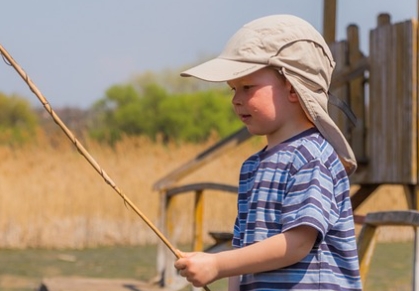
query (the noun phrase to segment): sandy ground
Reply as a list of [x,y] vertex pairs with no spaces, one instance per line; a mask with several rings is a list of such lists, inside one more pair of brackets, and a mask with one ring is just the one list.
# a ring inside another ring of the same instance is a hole
[[41,282],[37,279],[29,279],[26,277],[15,276],[9,275],[0,275],[0,290],[6,290],[20,289],[33,290],[37,290],[37,288],[39,288]]

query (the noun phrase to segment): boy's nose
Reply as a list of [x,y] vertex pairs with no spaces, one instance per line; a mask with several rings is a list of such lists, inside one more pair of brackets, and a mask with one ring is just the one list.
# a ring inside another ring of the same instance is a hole
[[232,99],[232,104],[235,105],[242,105],[242,102],[240,98],[239,94],[235,93]]

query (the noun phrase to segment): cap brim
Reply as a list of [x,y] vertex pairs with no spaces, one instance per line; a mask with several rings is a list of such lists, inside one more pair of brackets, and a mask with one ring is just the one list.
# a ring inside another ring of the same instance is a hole
[[190,76],[207,81],[214,82],[222,82],[231,80],[239,78],[250,74],[263,68],[269,65],[262,64],[243,62],[219,58],[215,58],[185,71],[181,73],[181,76],[186,77],[190,77]]

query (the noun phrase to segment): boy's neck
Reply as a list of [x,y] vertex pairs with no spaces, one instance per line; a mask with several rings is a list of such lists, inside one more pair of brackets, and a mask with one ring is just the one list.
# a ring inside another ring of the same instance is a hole
[[266,136],[267,140],[267,146],[266,150],[267,150],[303,132],[315,126],[312,123],[307,120],[306,122],[300,123],[295,126],[292,127],[284,128],[274,134]]

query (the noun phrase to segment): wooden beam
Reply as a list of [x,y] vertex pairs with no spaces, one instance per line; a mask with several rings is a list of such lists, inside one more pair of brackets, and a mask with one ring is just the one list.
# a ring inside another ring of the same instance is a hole
[[364,224],[358,237],[357,245],[358,251],[358,256],[360,268],[360,273],[363,284],[365,284],[370,267],[371,260],[375,249],[377,239],[376,234],[375,236],[377,227],[372,225]]
[[325,39],[326,43],[330,44],[331,43],[335,41],[336,37],[336,14],[337,0],[324,0],[323,19],[323,36]]
[[162,191],[171,187],[177,181],[191,173],[200,168],[217,157],[231,149],[237,148],[236,146],[250,138],[252,135],[248,131],[246,127],[243,127],[237,131],[229,136],[223,139],[201,153],[191,160],[182,165],[178,168],[168,174],[157,181],[153,186],[154,190]]
[[334,72],[332,78],[332,82],[330,86],[331,89],[337,89],[337,88],[347,84],[347,83],[359,78],[364,77],[366,71],[368,71],[370,66],[368,57],[363,57],[351,63],[351,66],[347,66],[338,70]]
[[355,211],[366,199],[370,197],[370,196],[379,186],[379,184],[361,184],[359,189],[351,196],[351,200],[353,211]]

